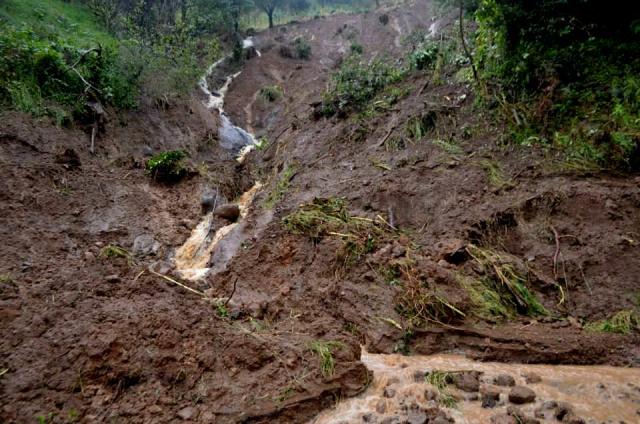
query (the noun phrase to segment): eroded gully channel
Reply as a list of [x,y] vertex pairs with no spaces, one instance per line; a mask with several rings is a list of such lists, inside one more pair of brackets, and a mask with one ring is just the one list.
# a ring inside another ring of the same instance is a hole
[[[368,389],[360,396],[341,402],[312,420],[312,424],[345,423],[415,424],[434,423],[574,423],[640,423],[640,369],[599,366],[533,365],[477,362],[458,355],[404,356],[393,354],[369,354],[363,349],[361,361],[374,373],[374,380]],[[262,186],[259,181],[239,198],[238,204],[240,215],[237,221],[211,232],[213,213],[208,213],[192,232],[189,238],[176,252],[174,260],[177,272],[183,279],[195,281],[224,270],[246,237],[243,219],[249,214],[253,199]],[[223,58],[211,66],[198,84],[206,96],[205,106],[220,117],[219,137],[221,146],[234,153],[240,162],[256,144],[255,137],[244,129],[234,126],[224,109],[224,96],[230,84],[242,71],[227,76],[223,85],[217,92],[210,90],[207,79],[227,58]],[[264,225],[271,219],[271,212],[266,212],[257,220]],[[251,38],[243,41],[244,48],[253,48],[253,42]]]

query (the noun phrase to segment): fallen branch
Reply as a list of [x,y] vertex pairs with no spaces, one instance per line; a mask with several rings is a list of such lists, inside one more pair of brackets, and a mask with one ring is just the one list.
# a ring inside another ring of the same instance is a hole
[[237,283],[238,277],[236,277],[233,284],[233,288],[231,293],[230,295],[224,303],[225,308],[226,307],[235,293],[236,289],[236,285]]
[[149,268],[149,272],[168,281],[181,287],[204,298],[208,297],[202,292],[185,285],[166,275],[158,273],[150,269]]

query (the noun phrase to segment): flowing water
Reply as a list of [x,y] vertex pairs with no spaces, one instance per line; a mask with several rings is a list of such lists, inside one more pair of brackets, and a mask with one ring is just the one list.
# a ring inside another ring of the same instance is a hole
[[[340,403],[333,409],[325,412],[312,421],[313,424],[380,422],[386,419],[390,422],[404,422],[411,407],[426,410],[435,406],[435,400],[428,400],[428,388],[435,389],[425,382],[425,373],[436,370],[449,372],[470,371],[480,371],[480,392],[490,389],[500,389],[500,399],[494,408],[481,407],[481,395],[463,392],[448,384],[445,390],[452,396],[459,399],[455,407],[442,409],[457,423],[490,423],[493,416],[505,413],[509,405],[508,394],[512,388],[493,385],[495,376],[507,373],[515,379],[515,383],[532,389],[536,395],[536,401],[519,407],[524,416],[532,418],[536,415],[539,422],[552,422],[557,423],[551,401],[568,403],[573,409],[575,416],[583,418],[586,423],[640,423],[640,369],[600,366],[532,365],[478,362],[457,355],[405,356],[393,354],[371,354],[363,352],[362,361],[374,374],[373,384],[362,395]],[[527,374],[540,376],[540,382],[527,384],[525,378]]]
[[[244,226],[243,219],[247,216],[253,199],[262,186],[260,182],[256,182],[253,187],[241,196],[238,202],[240,212],[239,221],[226,225],[213,232],[214,217],[212,213],[206,214],[199,224],[193,229],[189,238],[175,253],[174,262],[177,274],[182,278],[193,281],[201,279],[210,273],[215,273],[223,271],[244,240]],[[253,149],[257,143],[253,135],[241,128],[234,125],[224,110],[224,98],[233,79],[239,75],[241,71],[227,76],[223,85],[218,91],[210,90],[208,80],[217,68],[227,60],[229,55],[212,64],[198,84],[206,97],[204,104],[210,111],[217,111],[220,121],[218,131],[221,147],[235,154],[238,161],[242,162],[247,153]],[[243,41],[243,49],[254,47],[251,37]],[[261,57],[260,52],[256,50],[257,56]]]

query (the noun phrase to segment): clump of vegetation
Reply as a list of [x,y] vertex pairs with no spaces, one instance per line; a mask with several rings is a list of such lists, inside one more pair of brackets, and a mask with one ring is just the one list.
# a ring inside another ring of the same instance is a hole
[[166,151],[155,155],[148,160],[146,164],[146,171],[148,175],[152,176],[154,180],[169,182],[173,182],[178,180],[185,176],[187,172],[184,162],[187,154],[179,149],[174,151]]
[[260,94],[266,101],[273,102],[281,98],[283,95],[282,89],[277,85],[264,86],[260,91]]
[[329,117],[336,114],[343,117],[353,110],[359,110],[379,92],[387,86],[401,80],[405,74],[405,70],[401,69],[380,58],[365,62],[357,55],[350,55],[342,64],[339,70],[333,75],[330,87],[324,94],[321,110],[322,115]]
[[353,42],[350,47],[350,52],[354,54],[362,54],[364,50],[363,46],[359,43]]
[[509,187],[513,185],[513,182],[509,178],[505,176],[504,172],[498,163],[492,160],[488,159],[484,159],[479,161],[480,166],[484,169],[488,181],[490,185],[499,189]]
[[297,210],[284,218],[283,223],[286,229],[295,234],[304,235],[317,243],[324,237],[337,237],[343,241],[343,249],[338,254],[339,262],[345,267],[351,265],[365,254],[375,251],[378,242],[389,235],[391,230],[386,223],[379,219],[375,220],[351,215],[347,209],[344,199],[338,198],[330,198],[328,199],[316,199],[311,203],[300,206]]
[[422,70],[428,69],[434,65],[438,57],[439,51],[438,44],[431,42],[423,42],[410,54],[409,59],[410,64],[413,69]]
[[467,248],[469,255],[486,271],[486,277],[478,282],[463,280],[463,286],[469,293],[472,301],[481,313],[486,317],[508,318],[517,314],[529,316],[545,315],[549,313],[526,285],[527,279],[517,269],[510,258],[506,255],[502,255],[488,249],[484,249],[470,244]]
[[451,373],[445,371],[435,370],[427,373],[425,376],[425,382],[433,386],[438,391],[438,402],[442,405],[449,408],[454,408],[457,403],[456,399],[448,392],[448,385],[453,382],[453,377]]
[[415,141],[422,139],[427,133],[435,127],[436,119],[436,114],[433,110],[420,115],[412,117],[407,121],[406,126],[406,132],[409,138]]
[[624,334],[629,334],[632,330],[636,329],[640,330],[640,315],[631,310],[621,310],[614,314],[608,318],[587,324],[585,328],[590,331]]
[[311,56],[311,46],[303,37],[299,37],[294,40],[294,47],[296,54],[297,58],[305,60],[309,59]]
[[99,256],[102,258],[111,259],[121,258],[125,258],[130,266],[134,262],[133,255],[129,251],[117,245],[109,244],[101,249]]
[[288,191],[290,187],[290,182],[293,177],[297,171],[297,167],[293,165],[290,165],[282,172],[276,185],[274,189],[267,198],[264,205],[268,208],[273,208],[277,202],[281,200]]
[[335,360],[332,353],[337,349],[342,349],[345,345],[338,341],[317,341],[312,341],[309,345],[310,350],[316,355],[318,356],[320,369],[324,377],[327,378],[333,375],[335,367]]

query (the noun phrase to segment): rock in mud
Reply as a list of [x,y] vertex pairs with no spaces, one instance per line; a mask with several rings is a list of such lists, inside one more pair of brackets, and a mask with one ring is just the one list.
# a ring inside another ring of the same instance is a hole
[[523,377],[525,378],[525,382],[528,384],[534,384],[539,383],[543,380],[542,379],[538,374],[531,372],[527,372],[529,373],[523,373]]
[[521,404],[530,403],[535,401],[536,395],[534,391],[526,387],[522,386],[514,386],[509,393],[509,401],[515,404]]
[[391,416],[393,417],[388,417],[382,420],[380,424],[400,424],[400,418],[397,416]]
[[386,402],[383,400],[379,400],[376,405],[376,412],[380,414],[384,414],[386,411]]
[[518,424],[518,422],[516,418],[507,414],[498,414],[500,415],[495,415],[490,418],[490,422],[493,424]]
[[392,398],[395,396],[396,392],[396,390],[392,388],[388,387],[387,386],[384,390],[383,395],[386,398]]
[[77,153],[72,149],[66,149],[63,153],[56,156],[56,162],[62,165],[67,169],[72,169],[79,168],[81,165],[80,159]]
[[565,402],[559,402],[555,408],[554,415],[554,417],[559,421],[563,421],[564,423],[564,419],[569,417],[573,415],[573,409],[571,405]]
[[110,275],[105,277],[105,281],[112,284],[119,283],[121,282],[121,278],[117,275],[113,274],[115,275]]
[[160,243],[156,241],[152,235],[148,234],[143,234],[136,237],[133,244],[132,251],[134,255],[138,256],[142,256],[155,255],[160,248]]
[[426,413],[422,411],[418,410],[413,410],[409,412],[407,419],[405,422],[408,424],[425,424],[428,422],[428,418]]
[[488,388],[482,393],[482,402],[481,406],[484,408],[491,408],[495,407],[500,397],[500,391],[494,389]]
[[194,417],[196,413],[196,412],[195,408],[191,407],[186,407],[177,412],[177,416],[183,420],[188,420]]
[[461,390],[467,392],[477,392],[480,387],[479,377],[477,373],[473,372],[461,372],[463,373],[458,373],[453,376],[453,382],[456,387]]
[[236,222],[240,214],[240,210],[238,205],[231,204],[227,204],[219,207],[214,210],[213,214],[220,217],[232,222]]
[[511,375],[507,374],[501,374],[497,376],[496,376],[494,380],[494,384],[500,386],[515,386],[515,380]]

